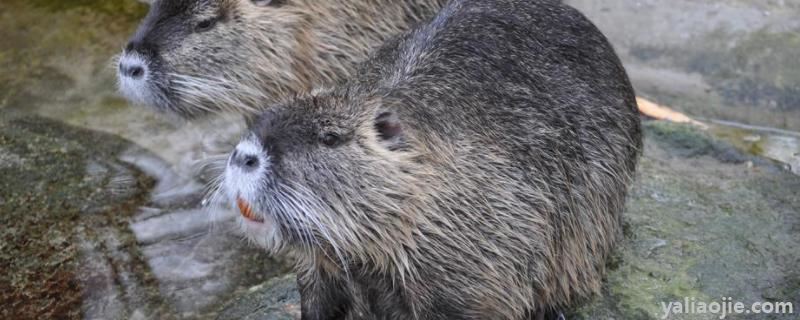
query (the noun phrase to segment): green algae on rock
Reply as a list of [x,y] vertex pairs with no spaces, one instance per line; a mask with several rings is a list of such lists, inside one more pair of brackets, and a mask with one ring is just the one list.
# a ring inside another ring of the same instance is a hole
[[[134,1],[116,0],[112,1],[54,0],[5,0],[0,3],[0,27],[3,31],[3,39],[0,43],[0,65],[3,71],[0,75],[0,109],[23,109],[38,108],[41,103],[48,103],[48,112],[42,112],[44,116],[57,117],[64,114],[68,115],[73,108],[64,108],[64,105],[81,105],[77,103],[64,103],[77,99],[85,103],[93,94],[98,96],[114,94],[114,75],[111,60],[147,9],[146,5]],[[54,111],[60,115],[52,115]]]
[[[617,253],[618,261],[610,272],[603,295],[577,311],[573,317],[580,319],[660,319],[663,315],[662,302],[682,301],[686,297],[693,297],[700,301],[715,302],[726,296],[745,303],[763,301],[800,301],[800,249],[800,182],[800,178],[767,161],[754,161],[750,156],[740,155],[734,159],[747,161],[728,161],[732,157],[719,155],[732,152],[729,145],[690,126],[651,121],[644,127],[647,134],[646,148],[639,176],[626,209],[626,236]],[[796,315],[730,315],[726,319],[795,319]],[[694,315],[674,315],[669,319],[718,319],[720,315],[698,314]]]
[[1,318],[50,318],[55,317],[76,318],[81,312],[82,293],[76,259],[79,251],[75,234],[80,222],[96,227],[126,228],[121,223],[132,214],[137,206],[143,202],[152,181],[131,166],[118,160],[119,155],[132,147],[129,142],[110,135],[71,127],[37,117],[28,117],[0,121],[0,171],[0,225],[4,225],[0,232],[0,269],[6,270],[0,277],[0,305],[4,306],[0,312]]
[[28,0],[27,2],[36,7],[44,8],[56,12],[62,12],[68,10],[83,9],[97,12],[129,20],[130,21],[135,21],[142,17],[147,12],[147,7],[139,1],[107,1],[85,0]]
[[113,135],[74,127],[41,117],[0,119],[0,205],[0,268],[10,271],[0,274],[0,319],[91,318],[125,319],[138,317],[148,319],[213,318],[218,308],[238,292],[277,274],[286,274],[286,266],[268,256],[261,250],[248,246],[234,230],[236,226],[220,212],[217,219],[211,222],[208,211],[196,207],[199,200],[196,184],[173,180],[174,172],[157,172],[166,163],[156,156],[126,140]]

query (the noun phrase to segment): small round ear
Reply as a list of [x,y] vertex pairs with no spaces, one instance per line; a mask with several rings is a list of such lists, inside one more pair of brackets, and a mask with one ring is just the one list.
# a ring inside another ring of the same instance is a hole
[[377,115],[374,121],[374,127],[379,139],[383,142],[388,143],[388,147],[393,150],[402,147],[403,140],[403,129],[401,121],[395,113],[388,111],[383,111]]

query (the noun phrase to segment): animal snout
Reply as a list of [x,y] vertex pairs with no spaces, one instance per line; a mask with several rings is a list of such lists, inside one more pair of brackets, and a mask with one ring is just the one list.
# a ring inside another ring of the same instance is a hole
[[253,154],[244,151],[238,150],[234,150],[231,156],[230,163],[231,165],[239,168],[247,172],[253,171],[259,167],[259,159],[257,155]]
[[241,141],[235,148],[229,156],[225,171],[225,184],[228,194],[232,200],[245,199],[247,203],[251,203],[252,199],[257,199],[260,188],[263,184],[263,179],[269,169],[269,158],[258,143],[258,142],[248,138]]
[[145,70],[143,66],[138,64],[134,64],[130,65],[120,64],[120,73],[125,76],[128,77],[135,79],[139,79],[143,77],[145,73]]
[[144,61],[140,58],[136,56],[124,55],[119,63],[119,72],[121,76],[136,80],[144,78],[147,73],[147,66]]

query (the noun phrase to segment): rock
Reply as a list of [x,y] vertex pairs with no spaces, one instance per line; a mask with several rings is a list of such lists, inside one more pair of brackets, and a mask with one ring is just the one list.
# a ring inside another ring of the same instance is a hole
[[5,270],[0,276],[0,304],[4,306],[0,312],[0,318],[43,318],[55,316],[74,317],[80,314],[82,300],[81,275],[78,269],[80,246],[76,231],[90,225],[92,230],[78,233],[88,236],[101,229],[124,229],[124,220],[132,214],[136,205],[144,201],[152,181],[132,166],[119,160],[117,156],[136,147],[127,141],[114,136],[68,126],[38,117],[26,117],[0,120],[0,226],[0,269]]
[[[695,297],[697,301],[720,302],[724,296],[748,304],[761,301],[800,301],[800,209],[800,178],[770,162],[740,153],[728,144],[689,126],[650,121],[645,127],[646,136],[645,151],[638,176],[625,212],[625,236],[611,264],[603,294],[571,314],[567,319],[663,319],[662,302],[683,301],[684,297]],[[731,315],[726,319],[796,319],[796,315]],[[719,314],[673,316],[669,319],[719,319]]]
[[0,120],[0,215],[0,269],[11,271],[0,274],[0,318],[54,318],[116,319],[213,318],[220,306],[238,292],[288,271],[287,267],[244,241],[232,220],[234,215],[222,208],[198,208],[203,189],[201,184],[191,179],[181,179],[158,157],[128,141],[113,135],[74,127],[40,117],[29,116]]
[[[626,209],[624,238],[609,265],[609,272],[602,294],[568,314],[567,319],[662,319],[662,302],[683,301],[684,297],[695,297],[697,301],[720,302],[724,296],[746,303],[762,301],[800,301],[800,203],[800,178],[768,161],[741,153],[730,145],[690,126],[661,122],[650,122],[645,125],[646,138],[645,149],[638,176]],[[219,319],[296,319],[295,309],[300,303],[293,275],[271,280],[253,289],[222,310]],[[726,319],[796,319],[796,315],[774,315],[730,315]],[[670,319],[719,319],[719,315],[690,315]]]
[[34,318],[139,319],[214,318],[218,309],[237,293],[287,271],[287,267],[245,241],[233,222],[231,212],[222,208],[200,208],[206,185],[218,175],[216,160],[224,160],[242,128],[241,120],[222,117],[184,123],[140,107],[128,106],[116,91],[113,59],[147,11],[147,6],[130,0],[89,1],[77,0],[0,0],[0,29],[5,30],[0,48],[0,140],[0,271],[0,319]]
[[300,319],[300,296],[296,284],[296,277],[293,273],[292,274],[274,278],[261,285],[253,287],[243,296],[224,307],[217,318],[217,320],[290,320]]
[[[132,219],[130,227],[136,239],[136,248],[147,263],[148,271],[152,276],[158,299],[144,306],[140,311],[150,319],[158,319],[167,316],[173,316],[209,319],[215,317],[220,306],[247,288],[276,276],[285,274],[288,270],[286,265],[270,257],[262,250],[243,241],[237,227],[229,218],[222,215],[215,221],[209,221],[209,211],[201,209],[183,209],[178,211],[168,210],[159,210],[156,214],[138,215]],[[153,309],[157,306],[168,307],[168,312],[160,312]],[[122,283],[122,287],[129,286],[129,283]],[[99,317],[108,315],[100,312]]]
[[655,1],[651,0],[566,0],[585,14],[608,36],[620,55],[630,75],[638,94],[691,115],[728,120],[800,131],[800,61],[795,56],[800,50],[800,26],[797,19],[800,14],[800,4],[796,1],[728,0],[693,1],[689,0]]

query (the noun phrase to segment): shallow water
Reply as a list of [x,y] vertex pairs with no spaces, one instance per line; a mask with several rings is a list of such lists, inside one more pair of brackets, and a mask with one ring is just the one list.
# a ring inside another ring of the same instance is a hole
[[[238,294],[286,270],[286,266],[247,244],[235,230],[230,209],[200,207],[209,176],[203,167],[243,129],[238,118],[213,118],[187,123],[129,105],[116,94],[113,58],[147,8],[135,1],[43,0],[2,0],[0,6],[0,169],[4,177],[0,194],[1,223],[0,268],[10,271],[0,277],[0,318],[45,318],[63,314],[76,318],[125,318],[146,319],[215,317],[220,308]],[[788,132],[715,124],[710,131],[740,148],[780,162],[800,174],[800,135]]]
[[795,174],[800,175],[800,133],[785,130],[741,124],[735,122],[719,120],[712,120],[709,130],[713,135],[732,144],[739,149],[746,151],[751,154],[760,156],[774,161]]

